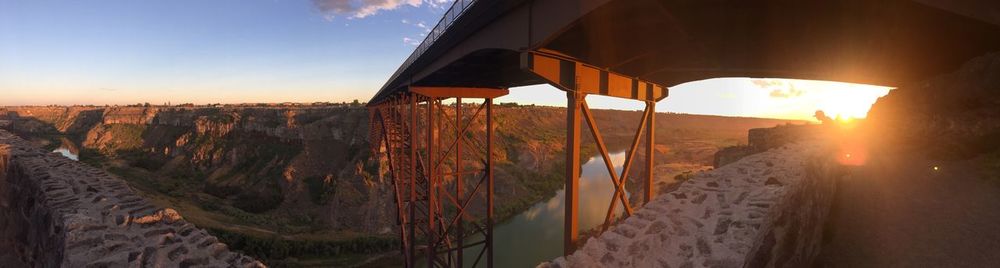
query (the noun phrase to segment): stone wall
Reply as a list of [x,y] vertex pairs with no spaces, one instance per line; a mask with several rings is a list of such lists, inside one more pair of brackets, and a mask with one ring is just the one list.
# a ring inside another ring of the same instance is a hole
[[823,226],[829,212],[837,180],[843,173],[843,169],[833,162],[823,142],[805,141],[790,144],[758,154],[752,155],[718,169],[698,173],[670,193],[662,193],[631,216],[597,237],[588,239],[574,254],[545,263],[540,267],[809,267],[820,251]]
[[824,126],[822,125],[804,124],[806,125],[781,125],[769,128],[753,128],[748,131],[748,145],[740,145],[723,148],[716,152],[713,165],[717,168],[736,161],[748,155],[759,153],[793,142],[820,136]]
[[214,237],[184,220],[176,211],[168,208],[158,208],[137,195],[124,181],[103,171],[36,148],[13,134],[0,130],[0,267],[187,267],[197,265],[220,267],[263,267],[261,263],[247,256],[230,251]]

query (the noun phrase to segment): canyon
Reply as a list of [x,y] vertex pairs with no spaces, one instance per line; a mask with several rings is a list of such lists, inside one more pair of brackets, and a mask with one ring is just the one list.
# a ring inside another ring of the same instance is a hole
[[[188,221],[210,232],[232,247],[273,265],[348,265],[395,249],[391,189],[386,172],[384,156],[371,153],[372,144],[368,136],[368,111],[359,105],[337,105],[185,107],[181,106],[83,107],[0,107],[0,126],[49,151],[57,149],[75,151],[81,162],[106,170],[122,178],[141,195],[158,206],[177,210]],[[509,218],[554,195],[562,187],[564,127],[564,108],[505,104],[497,108],[497,214],[502,219]],[[703,169],[712,164],[715,151],[722,147],[746,143],[746,130],[789,123],[781,120],[671,114],[658,114],[656,162],[664,172],[678,173],[692,169]],[[596,121],[608,141],[627,141],[639,120],[640,112],[595,109]],[[622,149],[628,144],[610,143],[611,150]],[[630,191],[639,191],[639,183],[629,183]],[[596,149],[589,146],[584,152],[592,155]],[[585,144],[593,144],[591,137],[585,137]],[[338,256],[332,259],[318,256]]]

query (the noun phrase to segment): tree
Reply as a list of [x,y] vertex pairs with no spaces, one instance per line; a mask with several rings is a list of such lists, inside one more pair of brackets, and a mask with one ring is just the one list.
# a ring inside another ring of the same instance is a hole
[[821,110],[817,110],[814,115],[815,118],[820,121],[824,124],[828,124],[833,123],[834,120],[827,116],[824,111]]

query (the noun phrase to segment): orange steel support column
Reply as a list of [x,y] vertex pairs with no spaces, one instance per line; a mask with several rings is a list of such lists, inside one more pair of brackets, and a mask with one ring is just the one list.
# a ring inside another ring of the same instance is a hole
[[564,232],[564,255],[569,255],[574,251],[578,236],[578,208],[579,190],[580,164],[581,112],[581,102],[586,95],[572,91],[567,91],[567,130],[565,150],[566,154],[565,203]]
[[427,222],[428,226],[427,241],[427,247],[428,267],[435,267],[435,260],[437,255],[436,248],[437,236],[435,223],[437,200],[435,193],[436,183],[435,152],[437,140],[437,130],[434,119],[436,115],[434,112],[434,98],[428,98],[426,110],[427,114],[426,123],[427,121],[427,139],[426,146],[428,167],[427,168],[427,177],[428,213]]
[[628,181],[630,168],[642,137],[643,128],[650,127],[650,132],[646,133],[648,142],[646,149],[648,155],[646,163],[647,174],[645,198],[647,203],[652,197],[652,175],[654,140],[653,122],[655,102],[666,98],[669,94],[668,88],[636,77],[627,76],[604,68],[588,64],[557,51],[540,49],[521,52],[520,67],[559,89],[567,92],[567,128],[565,194],[566,202],[564,237],[564,255],[570,255],[577,244],[578,228],[578,211],[580,164],[580,144],[581,112],[589,122],[594,120],[588,109],[584,97],[590,94],[608,96],[643,101],[647,103],[646,111],[629,149],[621,175],[616,175],[605,148],[601,148],[602,141],[597,128],[594,123],[588,123],[608,168],[616,189],[605,220],[604,230],[612,223],[615,207],[615,200],[619,199],[625,208],[626,216],[631,216],[632,210],[625,192],[625,185]]
[[653,187],[654,159],[655,133],[655,123],[656,113],[655,109],[656,103],[651,101],[646,103],[648,113],[649,112],[646,129],[647,129],[646,136],[647,145],[646,150],[646,170],[645,193],[645,200],[644,204],[650,202],[654,195]]
[[[485,254],[486,267],[492,267],[493,256],[492,247],[494,217],[493,138],[493,98],[507,94],[507,89],[470,89],[459,91],[449,88],[425,88],[416,92],[394,96],[385,102],[370,107],[372,141],[385,141],[385,151],[376,146],[371,149],[388,156],[389,172],[393,183],[402,254],[406,267],[458,267],[467,266],[478,267]],[[469,113],[466,98],[484,99],[475,112]],[[442,105],[442,100],[456,98],[455,115],[448,114],[450,109]],[[469,157],[482,157],[480,164],[469,166]],[[485,124],[485,143],[481,139],[481,128],[476,127]],[[485,123],[477,120],[484,109],[486,114]],[[454,170],[443,172],[453,159]],[[474,255],[465,251],[482,246]],[[482,241],[465,241],[474,237],[484,237]],[[485,215],[474,208],[486,207]],[[449,137],[449,128],[454,128],[454,137]],[[424,256],[427,263],[418,264]],[[456,92],[459,96],[447,96]],[[417,246],[418,241],[426,246]]]
[[[456,199],[458,204],[463,204],[463,182],[462,178],[463,174],[462,163],[462,141],[463,129],[462,124],[463,120],[462,113],[462,97],[456,98],[455,119],[455,164],[454,175],[456,191]],[[456,229],[458,250],[456,250],[457,258],[456,257],[457,267],[463,267],[464,232],[462,215],[459,214]]]
[[494,184],[493,169],[493,114],[493,99],[491,98],[486,99],[487,111],[486,119],[487,129],[487,156],[486,162],[487,184],[487,209],[486,248],[488,249],[487,253],[487,268],[493,268],[493,219],[493,188]]
[[417,172],[417,141],[418,105],[417,107],[418,97],[415,95],[410,95],[410,123],[409,127],[410,159],[409,157],[410,167],[410,174],[409,179],[410,191],[408,212],[410,221],[408,236],[409,245],[408,252],[403,256],[407,258],[406,263],[407,267],[414,267],[416,258],[414,255],[416,252],[416,228],[417,222],[415,221],[416,217],[416,205],[417,199],[416,184],[417,176],[421,176]]

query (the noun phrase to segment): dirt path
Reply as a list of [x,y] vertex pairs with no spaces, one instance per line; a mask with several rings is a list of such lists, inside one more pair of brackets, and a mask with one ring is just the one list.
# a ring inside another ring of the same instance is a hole
[[[963,162],[936,163],[923,160],[905,159],[901,157],[879,157],[871,160],[867,166],[855,170],[840,183],[828,232],[829,238],[817,263],[817,267],[997,267],[1000,263],[1000,187],[997,183],[980,179],[971,164]],[[932,168],[936,165],[941,168],[936,171]]]

